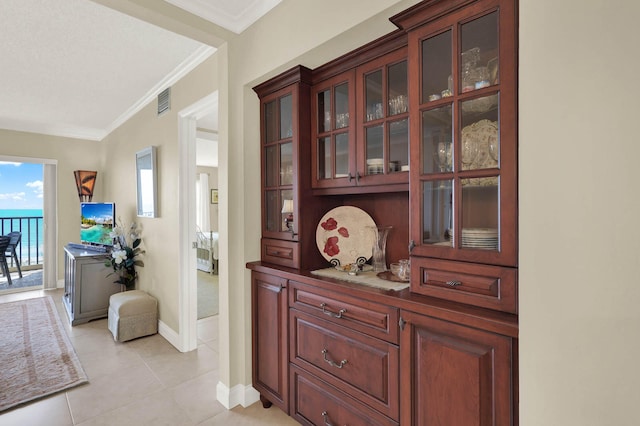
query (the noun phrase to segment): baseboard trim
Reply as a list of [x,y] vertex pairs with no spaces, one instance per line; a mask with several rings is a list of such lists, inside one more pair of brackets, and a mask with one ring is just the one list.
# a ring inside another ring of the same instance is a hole
[[239,384],[230,389],[223,382],[218,382],[217,387],[217,399],[225,408],[230,409],[238,405],[241,405],[246,408],[258,401],[260,395],[252,386],[248,385],[247,386]]
[[186,352],[181,349],[180,340],[179,335],[171,328],[161,321],[159,319],[158,324],[158,331],[160,335],[164,338],[172,345],[181,352]]

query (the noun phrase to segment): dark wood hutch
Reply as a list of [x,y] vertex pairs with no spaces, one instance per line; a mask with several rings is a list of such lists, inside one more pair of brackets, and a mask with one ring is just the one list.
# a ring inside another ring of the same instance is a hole
[[[255,87],[261,106],[262,206],[262,260],[246,265],[252,270],[253,384],[265,407],[275,404],[302,424],[397,425],[518,425],[517,194],[517,6],[516,0],[426,0],[389,19],[400,29],[313,70],[298,66]],[[367,212],[378,225],[392,226],[387,245],[387,264],[410,257],[411,273],[409,287],[398,292],[315,275],[311,271],[330,266],[316,247],[316,228],[324,213],[338,206],[355,206]]]

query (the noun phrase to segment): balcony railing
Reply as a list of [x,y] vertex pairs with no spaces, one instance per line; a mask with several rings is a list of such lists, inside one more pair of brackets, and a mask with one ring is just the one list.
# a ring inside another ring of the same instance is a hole
[[[4,235],[14,231],[18,231],[22,234],[20,243],[16,248],[16,252],[22,269],[41,269],[43,264],[43,250],[42,246],[43,216],[22,216],[20,217],[0,217],[0,234]],[[13,257],[9,266],[12,268],[16,267]]]

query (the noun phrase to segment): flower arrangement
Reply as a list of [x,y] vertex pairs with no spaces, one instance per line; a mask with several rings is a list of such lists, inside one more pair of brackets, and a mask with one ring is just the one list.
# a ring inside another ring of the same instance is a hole
[[[108,275],[116,273],[119,277],[114,283],[125,285],[126,290],[133,290],[138,275],[135,269],[136,266],[144,267],[144,263],[140,260],[135,259],[137,256],[146,252],[139,247],[141,243],[140,231],[136,223],[133,222],[127,225],[115,225],[109,236],[115,241],[111,253],[111,258],[105,262],[105,266],[113,268],[113,272]],[[119,217],[117,223],[123,223]]]

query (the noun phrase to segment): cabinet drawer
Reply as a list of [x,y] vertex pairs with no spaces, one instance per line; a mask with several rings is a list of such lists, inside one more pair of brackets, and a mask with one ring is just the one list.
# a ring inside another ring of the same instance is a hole
[[397,426],[397,423],[355,400],[326,383],[296,367],[291,366],[291,416],[302,424],[307,425],[391,426]]
[[262,255],[261,257],[262,261],[288,267],[297,268],[299,267],[299,246],[297,242],[262,238],[261,242],[262,248]]
[[416,293],[511,313],[517,313],[517,269],[503,267],[412,257],[411,262],[411,291]]
[[399,419],[399,383],[398,379],[399,353],[397,346],[362,334],[295,310],[291,308],[290,313],[291,334],[290,353],[290,361],[298,365],[371,407],[394,419]]
[[398,324],[399,316],[397,308],[343,295],[339,295],[333,292],[306,285],[298,282],[290,281],[289,306],[296,309],[309,313],[332,322],[393,343],[398,343]]

